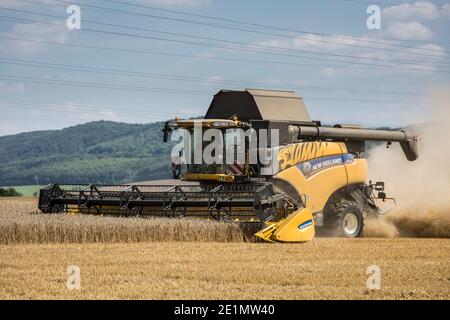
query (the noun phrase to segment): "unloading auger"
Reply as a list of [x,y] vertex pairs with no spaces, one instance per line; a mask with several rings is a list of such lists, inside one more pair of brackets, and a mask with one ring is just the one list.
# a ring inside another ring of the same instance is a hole
[[[289,242],[299,242],[313,239],[316,228],[325,228],[338,236],[355,237],[362,236],[365,216],[370,215],[381,215],[374,198],[386,199],[383,182],[368,183],[368,165],[364,157],[366,141],[399,142],[409,162],[418,159],[417,136],[407,130],[393,131],[364,129],[359,126],[347,125],[324,126],[318,121],[312,121],[302,99],[293,92],[251,89],[243,91],[222,90],[215,95],[204,119],[174,120],[166,122],[163,131],[163,139],[166,143],[172,131],[182,128],[187,134],[187,139],[204,151],[208,144],[201,140],[199,145],[192,137],[211,129],[220,130],[225,142],[230,137],[243,148],[233,148],[233,160],[241,157],[242,161],[225,161],[208,164],[204,162],[187,161],[181,183],[171,185],[70,185],[50,184],[39,191],[39,209],[45,213],[68,212],[130,216],[195,217],[216,219],[220,221],[265,224],[256,236],[266,241]],[[196,147],[184,150],[185,159],[193,160]],[[264,143],[254,138],[266,132]],[[229,154],[228,146],[224,146],[223,154]]]

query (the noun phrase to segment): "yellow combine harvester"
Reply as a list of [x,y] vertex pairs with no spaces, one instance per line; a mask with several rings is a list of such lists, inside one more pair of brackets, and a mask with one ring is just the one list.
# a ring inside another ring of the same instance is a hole
[[[173,185],[64,185],[50,184],[40,191],[39,207],[42,212],[78,212],[82,213],[182,217],[187,216],[210,217],[223,221],[246,223],[258,222],[266,225],[255,235],[267,241],[288,242],[299,242],[313,239],[316,228],[324,228],[337,236],[357,237],[362,235],[364,219],[367,215],[380,215],[380,211],[374,202],[375,198],[386,199],[383,182],[368,183],[368,166],[364,156],[366,141],[399,142],[408,160],[412,161],[418,158],[417,136],[407,131],[388,131],[363,129],[358,126],[348,125],[322,126],[319,121],[312,121],[302,99],[293,92],[248,89],[244,91],[223,90],[216,94],[206,114],[204,119],[167,121],[163,130],[165,143],[173,130],[183,131],[183,149],[180,155],[186,161],[182,178],[185,182]],[[215,162],[206,160],[201,156],[210,150]],[[210,148],[211,142],[222,140],[219,149]],[[214,134],[209,134],[209,129],[215,129]],[[228,145],[222,141],[232,141]]]

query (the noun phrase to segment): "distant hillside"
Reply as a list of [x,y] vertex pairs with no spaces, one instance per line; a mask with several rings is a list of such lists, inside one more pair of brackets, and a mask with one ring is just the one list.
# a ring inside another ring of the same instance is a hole
[[120,183],[170,177],[170,153],[171,145],[162,142],[162,131],[163,123],[143,124],[130,124],[105,121],[97,121],[58,130],[24,133],[10,136],[0,137],[0,186],[16,185],[45,184],[50,182],[71,183]]

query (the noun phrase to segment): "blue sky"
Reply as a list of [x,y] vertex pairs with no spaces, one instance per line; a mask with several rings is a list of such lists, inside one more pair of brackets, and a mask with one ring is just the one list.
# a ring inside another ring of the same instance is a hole
[[[329,123],[359,123],[367,126],[400,125],[421,121],[427,116],[428,99],[432,88],[450,86],[450,1],[427,1],[407,2],[384,0],[377,4],[381,7],[381,30],[368,30],[366,8],[377,1],[323,0],[314,1],[160,0],[107,1],[103,0],[1,0],[0,5],[0,135],[36,130],[56,129],[100,119],[137,123],[145,123],[172,118],[203,115],[212,97],[220,88],[239,89],[253,87],[295,90],[305,101],[313,118]],[[81,7],[81,30],[68,30],[65,26],[66,8],[72,3]],[[204,16],[221,18],[226,20],[209,19]]]

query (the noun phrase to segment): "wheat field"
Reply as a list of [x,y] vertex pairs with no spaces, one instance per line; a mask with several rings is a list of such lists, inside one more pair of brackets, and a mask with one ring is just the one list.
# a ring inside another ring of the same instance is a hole
[[151,218],[97,216],[91,215],[50,214],[40,214],[37,208],[37,202],[35,198],[10,198],[0,200],[0,244],[37,243],[121,243],[157,241],[185,241],[206,242],[210,241],[223,242],[252,242],[256,240],[253,234],[261,227],[257,224],[250,224],[240,225],[232,223],[223,223],[211,220]]
[[[54,214],[43,214],[38,211],[36,198],[28,197],[0,199],[0,244],[51,243],[123,243],[159,241],[224,242],[260,242],[254,235],[264,225],[256,223],[240,224],[219,222],[214,220],[194,219],[121,217],[88,215]],[[448,207],[424,207],[402,208],[387,216],[379,219],[367,219],[364,232],[365,237],[374,238],[389,238],[400,237],[423,238],[450,238],[450,219]]]
[[[34,198],[0,199],[0,299],[450,299],[450,239],[374,238],[351,239],[317,238],[310,242],[301,244],[283,244],[253,243],[252,230],[244,230],[237,225],[195,220],[119,218],[82,215],[38,215]],[[366,289],[367,267],[377,264],[382,271],[382,288],[374,291]],[[67,268],[72,264],[81,269],[81,290],[67,290]]]
[[[308,243],[294,244],[191,242],[160,242],[107,244],[44,244],[0,245],[0,299],[301,299],[450,299],[450,239],[331,239],[320,238]],[[381,289],[373,291],[367,289],[367,268],[375,263],[381,270]],[[67,267],[71,265],[79,266],[81,273],[81,290],[69,290],[66,285],[68,279]]]

